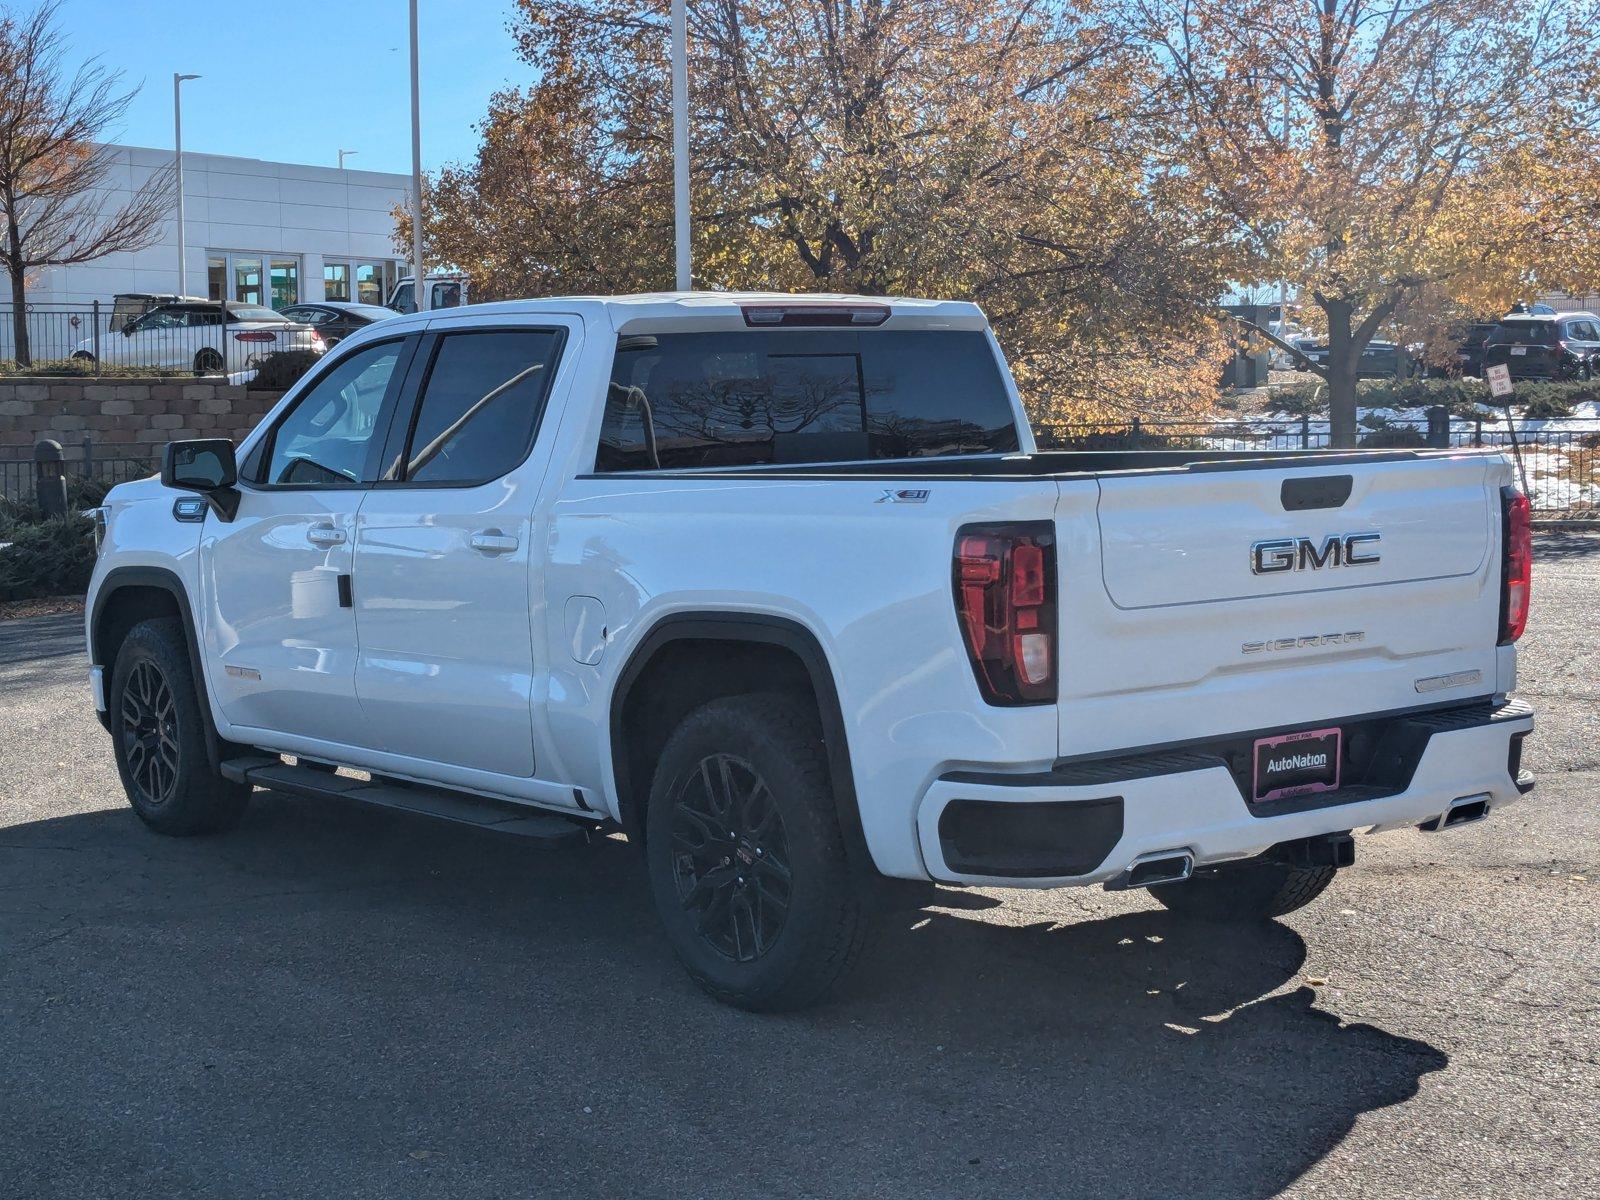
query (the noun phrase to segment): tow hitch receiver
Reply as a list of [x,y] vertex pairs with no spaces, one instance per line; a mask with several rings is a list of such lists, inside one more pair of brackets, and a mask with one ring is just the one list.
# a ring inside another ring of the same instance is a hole
[[1268,857],[1277,862],[1299,867],[1330,866],[1340,868],[1353,866],[1355,859],[1355,844],[1352,835],[1346,831],[1281,843],[1268,852]]

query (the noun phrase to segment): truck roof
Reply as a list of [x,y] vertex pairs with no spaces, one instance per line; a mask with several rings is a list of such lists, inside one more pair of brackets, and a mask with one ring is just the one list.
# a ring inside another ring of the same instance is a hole
[[504,301],[440,310],[452,314],[534,314],[544,312],[580,313],[588,318],[608,320],[616,332],[647,332],[691,325],[697,328],[745,328],[743,309],[749,306],[810,306],[859,305],[890,309],[887,326],[985,329],[987,323],[979,306],[968,302],[895,297],[880,297],[832,293],[747,292],[667,292],[620,295],[580,295]]

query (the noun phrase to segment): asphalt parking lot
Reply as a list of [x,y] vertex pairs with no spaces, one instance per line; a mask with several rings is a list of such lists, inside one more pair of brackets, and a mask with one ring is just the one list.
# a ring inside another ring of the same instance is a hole
[[1593,1196],[1600,1192],[1600,903],[1600,538],[1541,538],[1522,690],[1541,710],[1526,761],[1541,779],[1529,803],[1443,835],[1398,834],[1361,842],[1358,861],[1315,906],[1254,932],[1185,931],[1140,894],[944,892],[947,904],[897,917],[840,1001],[807,1015],[762,1018],[719,1007],[694,989],[657,935],[641,876],[621,841],[554,853],[477,831],[261,793],[241,829],[220,839],[166,840],[144,832],[123,802],[105,737],[89,710],[77,617],[0,624],[0,1196],[11,1197],[946,1197]]

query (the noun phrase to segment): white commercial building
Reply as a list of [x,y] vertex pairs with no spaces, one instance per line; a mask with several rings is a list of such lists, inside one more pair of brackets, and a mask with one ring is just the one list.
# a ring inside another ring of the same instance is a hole
[[[382,303],[405,268],[393,245],[394,209],[409,199],[408,175],[275,162],[185,151],[184,160],[186,258],[185,293],[282,308],[300,301],[327,299]],[[136,252],[114,254],[91,262],[43,270],[27,285],[30,306],[85,305],[127,292],[172,293],[179,291],[176,212],[153,244]],[[154,173],[173,168],[173,151],[115,146],[116,160],[103,200],[108,210],[124,202]]]

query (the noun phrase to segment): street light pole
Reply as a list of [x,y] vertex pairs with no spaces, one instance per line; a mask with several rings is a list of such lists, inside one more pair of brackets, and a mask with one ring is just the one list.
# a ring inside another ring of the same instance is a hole
[[359,150],[349,149],[340,149],[337,151],[338,157],[338,166],[341,171],[345,169],[345,160],[347,156],[352,156],[358,154]]
[[689,291],[692,286],[690,224],[690,188],[688,134],[688,92],[686,0],[672,0],[671,13],[672,60],[671,77],[673,130],[675,286],[678,291]]
[[[1287,339],[1288,320],[1287,311],[1288,286],[1286,278],[1279,278],[1279,301],[1280,315],[1278,333],[1281,338]],[[1285,83],[1283,90],[1282,136],[1285,155],[1290,151],[1290,105],[1291,101],[1289,85]],[[1291,366],[1295,365],[1291,359]]]
[[177,275],[177,295],[187,295],[186,280],[186,246],[181,119],[181,82],[201,78],[196,74],[183,74],[175,72],[173,76],[176,208],[178,264]]
[[412,148],[413,296],[416,312],[428,309],[426,281],[423,258],[423,222],[418,31],[418,0],[409,0]]

